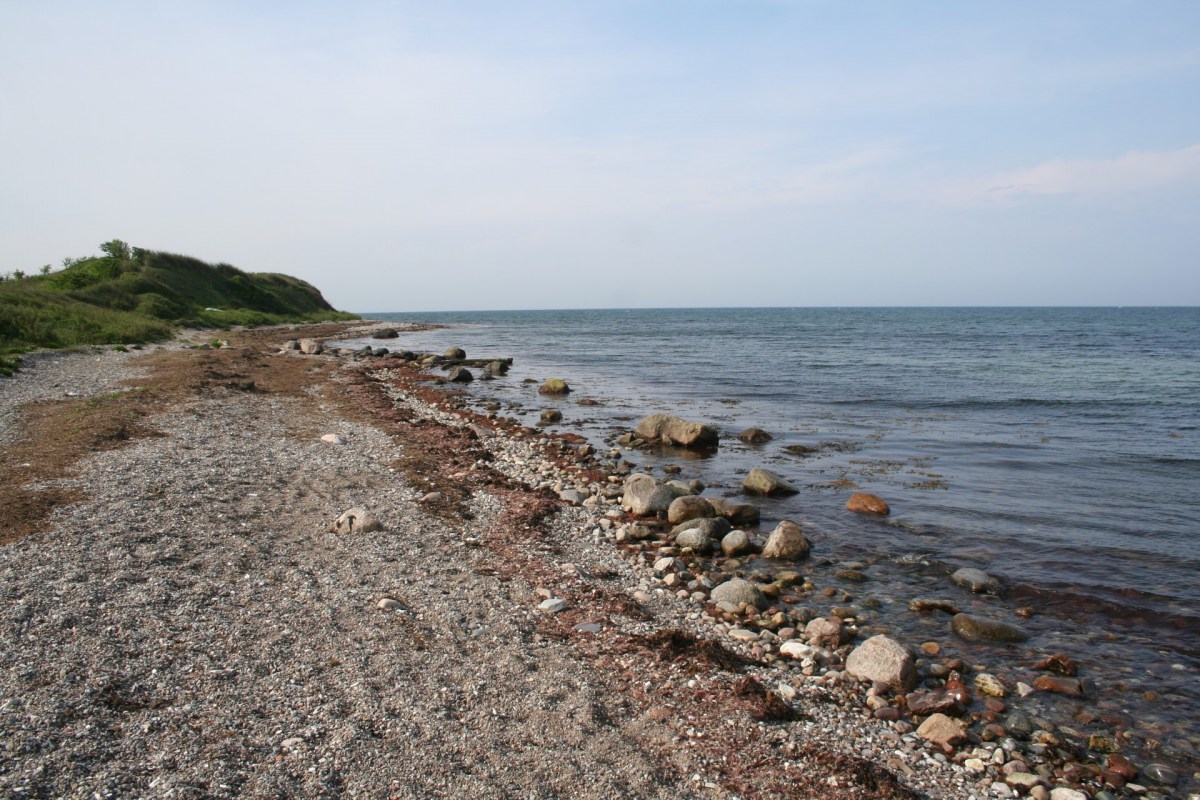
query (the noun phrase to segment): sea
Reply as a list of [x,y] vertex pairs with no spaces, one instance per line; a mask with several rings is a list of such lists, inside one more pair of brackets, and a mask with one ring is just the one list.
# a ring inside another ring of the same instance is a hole
[[[802,490],[790,498],[753,500],[763,509],[762,535],[781,519],[799,521],[814,544],[814,561],[830,570],[857,565],[871,580],[838,589],[864,605],[863,615],[912,642],[933,641],[970,663],[1016,680],[1033,681],[1032,663],[1048,653],[1065,652],[1078,662],[1093,694],[1082,723],[1079,701],[1047,698],[1029,712],[1079,733],[1117,733],[1152,755],[1197,765],[1200,732],[1200,308],[769,308],[553,310],[369,314],[370,319],[439,324],[444,328],[402,334],[401,340],[354,342],[438,353],[457,345],[471,357],[513,357],[507,378],[465,386],[474,402],[501,401],[503,414],[535,426],[542,408],[559,407],[565,420],[549,429],[583,434],[604,454],[647,413],[666,412],[719,426],[722,444],[714,454],[668,449],[622,452],[622,457],[664,478],[664,466],[707,484],[706,494],[740,496],[741,476],[758,465],[778,472]],[[954,640],[946,616],[923,617],[906,610],[913,596],[950,598],[967,610],[1021,624],[1033,637],[1023,645],[975,646]],[[979,567],[1003,582],[998,598],[982,598],[951,584],[946,576],[959,567]],[[885,519],[866,518],[843,509],[853,491],[878,493],[893,509]],[[539,396],[533,383],[552,377],[564,378],[574,391],[561,401]],[[754,425],[774,436],[766,445],[743,445],[736,434]],[[1013,616],[1017,608],[1033,609],[1028,620]]]

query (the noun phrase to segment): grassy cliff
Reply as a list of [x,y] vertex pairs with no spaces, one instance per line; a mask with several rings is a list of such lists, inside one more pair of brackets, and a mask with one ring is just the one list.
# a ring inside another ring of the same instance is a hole
[[140,343],[168,338],[177,327],[226,328],[232,325],[256,325],[358,318],[335,310],[310,283],[278,273],[247,273],[227,264],[211,265],[191,257],[130,247],[115,239],[101,246],[105,255],[64,261],[63,270],[28,276],[17,273],[0,281],[0,356],[34,348],[54,348],[90,344]]

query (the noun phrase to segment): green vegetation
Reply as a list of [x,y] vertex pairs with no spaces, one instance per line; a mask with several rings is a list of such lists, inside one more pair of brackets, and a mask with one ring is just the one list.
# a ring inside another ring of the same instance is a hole
[[132,247],[116,239],[100,245],[102,256],[63,259],[63,269],[53,273],[46,264],[34,276],[17,269],[7,276],[0,275],[0,375],[12,374],[18,354],[37,348],[56,348],[82,345],[141,343],[166,339],[179,327],[226,329],[235,325],[250,326],[296,322],[354,319],[358,316],[333,309],[313,285],[289,276],[271,273],[247,273],[227,264],[211,265],[190,257]]

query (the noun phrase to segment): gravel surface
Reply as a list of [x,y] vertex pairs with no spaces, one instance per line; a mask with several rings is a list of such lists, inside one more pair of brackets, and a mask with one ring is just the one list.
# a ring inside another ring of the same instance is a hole
[[[603,504],[522,518],[515,509],[544,496],[509,480],[565,482],[528,438],[502,435],[485,440],[494,455],[473,465],[458,512],[419,500],[430,488],[399,467],[422,431],[464,427],[467,422],[411,393],[393,390],[390,401],[411,417],[407,428],[350,414],[314,384],[303,397],[220,388],[185,399],[147,422],[160,433],[90,456],[58,486],[84,489],[82,501],[56,510],[43,531],[0,548],[0,794],[13,797],[668,797],[917,797],[895,779],[930,797],[985,797],[967,773],[865,716],[837,682],[762,663],[713,664],[686,650],[678,659],[647,644],[664,631],[711,636],[692,605],[657,587],[647,566],[625,561],[602,533]],[[42,399],[107,394],[144,371],[137,353],[88,353],[32,359],[13,380],[0,381],[0,446],[20,436],[19,407]],[[382,521],[382,530],[335,535],[331,522],[352,506],[364,506]],[[744,704],[765,686],[795,720],[755,719]],[[561,615],[538,609],[546,597],[566,600]]]

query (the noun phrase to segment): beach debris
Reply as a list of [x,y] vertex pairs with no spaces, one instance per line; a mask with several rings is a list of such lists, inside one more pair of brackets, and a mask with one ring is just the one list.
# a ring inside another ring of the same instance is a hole
[[890,507],[884,500],[875,494],[858,492],[851,495],[845,506],[848,511],[886,516],[890,514]]
[[357,506],[344,511],[331,526],[331,530],[336,533],[345,534],[375,531],[382,528],[382,524],[376,516],[365,508]]
[[667,414],[658,413],[650,415],[642,419],[638,424],[635,431],[636,436],[648,442],[659,442],[686,448],[713,448],[719,445],[719,433],[715,426],[696,422],[692,422]]
[[782,520],[771,533],[763,550],[762,555],[767,558],[772,558],[792,560],[800,560],[806,558],[811,550],[811,543],[803,534],[799,525],[789,520]]
[[798,489],[775,472],[762,468],[753,468],[743,481],[743,488],[747,493],[769,496],[789,495],[798,493]]

